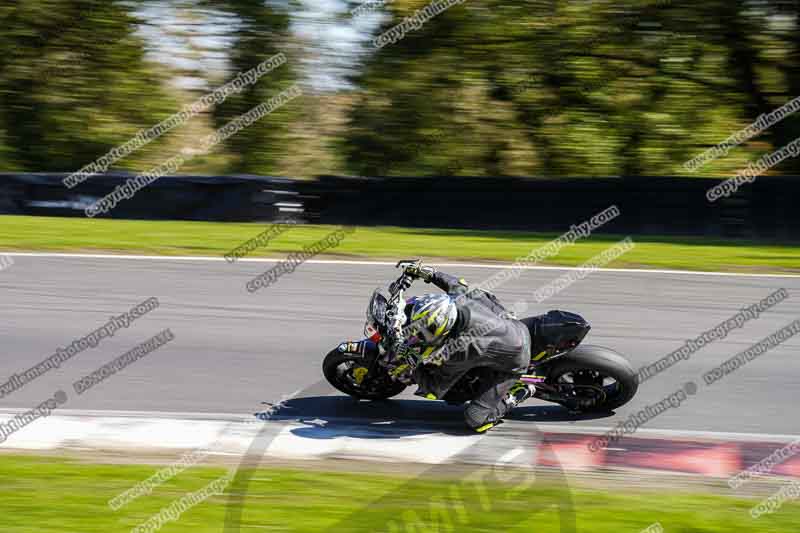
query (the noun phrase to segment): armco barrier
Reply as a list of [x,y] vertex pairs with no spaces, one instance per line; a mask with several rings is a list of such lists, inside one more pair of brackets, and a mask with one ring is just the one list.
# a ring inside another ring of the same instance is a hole
[[663,177],[552,179],[490,178],[359,178],[321,177],[316,180],[302,183],[300,189],[307,200],[307,211],[319,213],[321,221],[332,224],[385,225],[436,228],[460,228],[545,231],[559,232],[612,205],[618,205],[623,215],[599,229],[600,233],[734,237],[763,240],[800,241],[800,210],[796,205],[800,195],[800,179],[760,177],[753,185],[745,186],[735,195],[710,203],[705,196],[706,190],[723,180]]
[[[137,193],[130,199],[121,201],[109,214],[99,218],[241,221],[272,220],[281,215],[283,210],[293,210],[298,204],[291,180],[254,176],[169,176],[161,178]],[[96,201],[135,175],[121,173],[96,176],[70,190],[61,181],[67,174],[49,174],[0,174],[0,213],[55,216],[85,216],[84,210]]]
[[[598,230],[603,233],[751,238],[755,240],[800,241],[800,180],[793,177],[762,177],[731,196],[709,203],[704,192],[722,180],[662,177],[541,179],[437,177],[415,178],[356,178],[325,176],[311,180],[239,175],[235,176],[165,176],[118,205],[108,216],[117,218],[243,221],[263,221],[291,215],[302,221],[336,224],[544,231],[558,232],[612,205],[618,205],[623,215]],[[133,175],[113,174],[93,177],[71,190],[60,184],[65,174],[0,174],[0,213],[63,216],[84,216],[82,210]]]

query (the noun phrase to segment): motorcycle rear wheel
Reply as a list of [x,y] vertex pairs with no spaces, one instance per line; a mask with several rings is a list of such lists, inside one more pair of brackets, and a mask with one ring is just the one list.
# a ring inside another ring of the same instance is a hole
[[603,347],[587,345],[578,348],[554,361],[547,375],[546,383],[571,394],[571,400],[567,406],[585,412],[611,411],[629,402],[638,391],[638,380],[636,372],[628,361],[618,353]]

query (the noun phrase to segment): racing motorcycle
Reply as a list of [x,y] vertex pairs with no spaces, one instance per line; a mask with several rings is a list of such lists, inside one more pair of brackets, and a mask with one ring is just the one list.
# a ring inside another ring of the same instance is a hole
[[[562,311],[551,311],[547,314],[519,320],[530,330],[532,343],[530,364],[522,380],[535,386],[535,398],[562,405],[574,413],[589,412],[609,412],[630,401],[638,390],[638,378],[632,366],[622,355],[608,348],[580,344],[591,326],[579,315]],[[403,296],[403,280],[410,279],[405,272],[405,266],[419,264],[415,259],[397,262],[397,268],[403,269],[403,274],[386,290],[379,288],[374,291],[367,307],[363,340],[343,342],[327,354],[323,362],[323,373],[328,382],[338,390],[357,399],[372,400],[384,400],[400,394],[409,384],[407,379],[400,381],[393,377],[392,368],[383,363],[381,341],[387,338],[391,330],[400,331],[406,319],[404,309],[407,303]],[[478,395],[481,383],[492,369],[477,366],[465,374],[448,392],[442,400],[455,405],[467,402]],[[557,338],[544,343],[534,341],[548,336],[566,323],[581,333],[565,344]],[[545,344],[547,349],[538,351]]]

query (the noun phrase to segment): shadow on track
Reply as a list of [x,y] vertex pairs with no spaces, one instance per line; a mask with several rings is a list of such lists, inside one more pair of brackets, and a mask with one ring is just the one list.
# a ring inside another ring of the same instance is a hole
[[[372,439],[394,439],[400,437],[435,433],[456,436],[475,435],[464,426],[461,406],[456,406],[437,401],[411,400],[361,401],[345,396],[310,396],[287,401],[282,407],[280,420],[294,420],[303,423],[305,427],[293,429],[292,433],[297,436],[314,439],[330,439],[340,437],[348,437]],[[614,413],[597,413],[577,415],[560,406],[554,405],[519,406],[507,416],[507,421],[540,423],[553,422],[569,422],[610,417]]]

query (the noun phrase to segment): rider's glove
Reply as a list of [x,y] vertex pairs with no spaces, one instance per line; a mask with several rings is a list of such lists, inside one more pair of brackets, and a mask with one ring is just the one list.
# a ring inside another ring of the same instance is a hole
[[409,277],[415,279],[423,279],[427,284],[431,282],[435,273],[435,269],[429,266],[424,266],[420,264],[416,264],[405,267],[404,273]]

